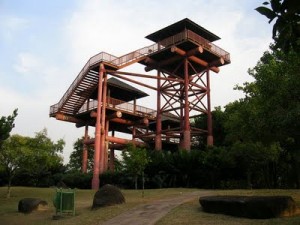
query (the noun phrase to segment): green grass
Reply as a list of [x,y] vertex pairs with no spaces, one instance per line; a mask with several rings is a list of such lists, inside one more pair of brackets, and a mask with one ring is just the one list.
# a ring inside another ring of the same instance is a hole
[[[267,219],[263,220],[242,218],[235,217],[218,214],[211,214],[203,212],[198,200],[196,199],[192,201],[175,208],[158,222],[157,225],[190,225],[194,224],[217,225],[281,225],[300,225],[300,216],[281,218]],[[292,196],[296,203],[299,209],[300,207],[300,190],[231,190],[229,191],[212,191],[212,195],[288,195]]]
[[[126,200],[125,204],[108,207],[95,210],[91,210],[93,198],[95,191],[91,190],[76,190],[76,216],[68,216],[60,220],[52,220],[52,216],[56,213],[52,202],[55,192],[55,188],[38,188],[12,187],[12,194],[10,199],[5,199],[6,187],[0,187],[0,224],[11,225],[93,225],[97,225],[126,211],[140,204],[147,203],[165,198],[170,198],[178,196],[182,193],[195,191],[195,189],[165,189],[145,190],[145,197],[143,198],[140,190],[122,190]],[[214,225],[235,225],[239,224],[252,225],[256,224],[261,225],[282,225],[300,224],[300,216],[285,218],[280,218],[264,220],[253,220],[228,216],[219,214],[211,214],[202,212],[200,205],[196,197],[194,200],[175,208],[157,223],[159,225],[195,224]],[[209,191],[213,195],[289,195],[293,197],[300,209],[300,190],[239,190],[219,191]],[[17,213],[17,209],[19,200],[26,197],[31,197],[40,198],[48,202],[49,208],[47,211],[39,211],[28,214]]]
[[[123,194],[125,195],[126,203],[121,205],[112,206],[91,211],[91,209],[93,198],[95,191],[91,190],[76,190],[76,217],[68,216],[60,220],[52,220],[52,216],[56,213],[52,201],[55,193],[55,189],[47,188],[37,188],[17,187],[13,187],[10,200],[5,198],[6,191],[6,187],[0,187],[0,224],[11,225],[76,225],[80,225],[99,224],[140,204],[146,203],[164,198],[169,198],[177,196],[181,193],[195,191],[195,189],[167,189],[145,190],[145,195],[143,199],[141,190],[122,190]],[[46,211],[39,211],[28,214],[24,214],[17,212],[18,204],[19,200],[26,197],[40,198],[48,202],[49,209]]]

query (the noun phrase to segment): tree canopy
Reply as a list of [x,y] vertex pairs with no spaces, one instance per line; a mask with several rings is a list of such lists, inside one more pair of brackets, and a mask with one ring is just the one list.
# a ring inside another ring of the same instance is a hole
[[[84,145],[83,143],[84,137],[80,138],[78,138],[75,143],[74,141],[73,148],[74,149],[70,156],[70,159],[68,165],[67,165],[69,170],[74,171],[81,171],[83,155],[83,149]],[[90,171],[93,169],[93,162],[94,150],[93,146],[89,145],[88,148],[88,159],[87,170]]]
[[298,52],[300,51],[300,5],[298,0],[269,0],[269,2],[264,2],[262,6],[256,8],[257,11],[268,18],[270,23],[275,20],[273,27],[273,31],[272,36],[275,42],[275,48],[281,49],[285,52],[289,52],[291,50]]
[[17,115],[17,109],[15,109],[12,114],[6,117],[4,116],[0,117],[0,149],[3,142],[5,140],[9,137],[10,133],[14,126],[14,121]]
[[38,185],[41,179],[45,176],[52,172],[50,170],[56,169],[62,166],[62,158],[59,154],[62,150],[65,144],[65,142],[61,139],[54,143],[47,135],[47,130],[45,129],[41,131],[36,133],[35,137],[26,137],[19,135],[13,135],[4,141],[2,150],[0,152],[0,164],[1,168],[5,171],[7,177],[8,183],[8,189],[7,196],[10,197],[10,189],[12,181],[17,174],[21,174],[33,180],[32,182],[34,185]]

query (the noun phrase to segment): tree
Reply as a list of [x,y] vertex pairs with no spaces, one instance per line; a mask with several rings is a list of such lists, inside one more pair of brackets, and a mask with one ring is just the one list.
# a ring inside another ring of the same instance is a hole
[[13,135],[4,141],[2,150],[0,152],[0,165],[6,172],[8,183],[7,197],[10,197],[11,187],[12,182],[14,177],[18,174],[26,175],[32,179],[35,186],[39,184],[40,180],[51,173],[49,172],[54,168],[58,168],[62,166],[62,158],[58,155],[62,150],[65,144],[62,138],[55,143],[47,136],[47,130],[45,129],[36,133],[34,138],[29,137],[25,137],[18,135]]
[[[275,42],[275,48],[281,49],[285,52],[290,52],[288,51],[292,50],[296,52],[299,52],[300,48],[300,5],[298,0],[269,0],[269,2],[263,2],[263,6],[256,8],[257,11],[268,18],[270,24],[275,18],[276,20],[273,26],[273,38]],[[270,8],[264,7],[270,4]]]
[[10,133],[14,126],[14,121],[17,115],[17,110],[16,108],[13,112],[13,114],[7,117],[3,116],[0,119],[0,150],[3,143],[3,141],[7,139],[10,135]]
[[[71,154],[70,156],[70,160],[67,166],[69,170],[77,171],[81,171],[82,164],[83,150],[83,143],[84,137],[80,138],[79,137],[73,145],[74,150]],[[87,170],[90,171],[93,169],[93,163],[94,149],[92,146],[88,146],[88,159]]]
[[[225,137],[224,128],[225,114],[222,110],[221,107],[216,107],[212,112],[213,127],[214,145],[219,146],[220,146],[224,145]],[[206,149],[207,143],[207,135],[206,133],[203,135],[195,137],[192,144],[194,149],[199,149],[203,150]],[[207,114],[201,114],[201,115],[195,118],[192,122],[193,126],[197,128],[207,130]]]
[[150,159],[148,156],[146,149],[144,148],[137,147],[133,145],[128,145],[126,149],[122,153],[124,169],[130,174],[134,176],[135,185],[135,189],[137,189],[137,184],[138,176],[142,176],[142,187],[144,191],[144,171],[147,165],[150,161]]
[[7,198],[9,198],[11,193],[11,187],[12,181],[15,176],[21,169],[25,167],[27,163],[26,156],[30,149],[28,149],[28,144],[29,138],[27,137],[23,137],[19,135],[14,135],[4,141],[2,150],[0,152],[0,163],[5,172],[7,176],[8,181]]
[[300,88],[299,90],[300,82],[299,78],[300,74],[300,55],[292,51],[287,53],[276,50],[266,52],[254,68],[249,70],[249,75],[253,77],[255,81],[236,87],[245,93],[245,98],[230,104],[225,107],[228,118],[225,123],[225,128],[231,143],[239,142],[255,143],[260,142],[267,149],[271,149],[277,142],[284,153],[285,152],[286,159],[280,158],[281,162],[286,161],[280,165],[289,164],[289,174],[293,174],[293,182],[296,187],[300,187],[300,135],[299,131],[300,123]]
[[34,186],[38,185],[41,179],[46,176],[50,174],[52,169],[61,167],[63,159],[58,153],[62,153],[65,143],[63,139],[59,139],[57,142],[53,142],[48,136],[46,127],[41,131],[36,133],[34,138],[30,138],[28,143],[28,147],[31,151],[28,152],[27,159],[28,166],[22,169],[22,172],[32,177]]

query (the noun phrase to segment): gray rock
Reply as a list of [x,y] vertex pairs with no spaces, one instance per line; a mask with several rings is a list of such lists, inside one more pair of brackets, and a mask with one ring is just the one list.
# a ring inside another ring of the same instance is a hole
[[278,217],[285,216],[290,216],[295,215],[296,211],[296,204],[294,200],[289,196],[207,196],[203,197],[200,197],[199,201],[203,209],[203,211],[211,213],[218,213],[230,215],[239,217],[243,217],[257,219],[265,219]]
[[31,213],[33,211],[40,210],[41,208],[45,210],[48,203],[46,201],[36,198],[24,198],[19,201],[18,207],[18,211],[24,213]]
[[95,193],[93,201],[92,209],[94,209],[100,207],[110,206],[112,205],[125,203],[125,199],[124,196],[120,190],[120,189],[112,185],[107,184],[102,187]]

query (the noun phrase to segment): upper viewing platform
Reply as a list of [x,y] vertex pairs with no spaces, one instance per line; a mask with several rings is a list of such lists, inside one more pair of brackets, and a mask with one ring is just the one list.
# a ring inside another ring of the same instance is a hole
[[[178,63],[183,57],[188,56],[193,62],[193,67],[198,71],[202,71],[208,68],[215,67],[219,67],[230,63],[230,54],[224,50],[212,43],[213,42],[220,39],[219,37],[189,19],[186,18],[146,36],[150,40],[156,42],[157,46],[156,51],[151,52],[145,60],[139,61],[146,66],[146,71],[149,71],[153,69],[160,69],[168,73],[174,73],[175,68],[176,70],[175,75],[182,76],[184,72],[182,68],[177,69]],[[218,69],[211,69],[215,72],[218,72]]]
[[140,63],[146,66],[144,70],[149,71],[155,69],[159,70],[171,75],[182,77],[184,73],[183,66],[178,67],[178,63],[185,57],[189,58],[194,71],[190,70],[188,71],[190,75],[204,71],[208,68],[215,72],[219,72],[219,67],[230,63],[230,54],[221,48],[211,42],[221,39],[219,37],[187,18],[184,19],[155,32],[145,37],[155,42],[154,44],[141,48],[119,57],[112,55],[108,53],[102,52],[90,58],[58,103],[50,107],[50,116],[55,117],[56,113],[60,112],[70,115],[76,115],[86,100],[90,98],[94,99],[97,91],[99,64],[104,63],[106,70],[117,71],[135,63]]

